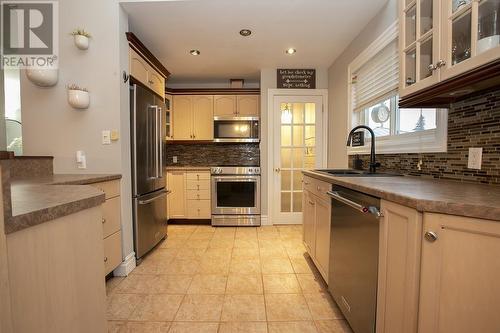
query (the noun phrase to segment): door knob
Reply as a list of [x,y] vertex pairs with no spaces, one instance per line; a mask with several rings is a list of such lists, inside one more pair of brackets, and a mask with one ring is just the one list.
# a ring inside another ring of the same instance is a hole
[[275,170],[278,174],[281,170],[280,168],[275,168]]
[[437,234],[435,232],[431,231],[427,231],[424,236],[425,239],[430,242],[435,242],[438,238]]

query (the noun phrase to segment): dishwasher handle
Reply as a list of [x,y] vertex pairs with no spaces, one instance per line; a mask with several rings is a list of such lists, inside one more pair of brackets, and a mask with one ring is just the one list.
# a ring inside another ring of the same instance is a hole
[[364,206],[340,195],[339,192],[335,191],[327,191],[326,193],[331,197],[336,200],[341,202],[363,213],[370,213],[374,215],[378,218],[384,217],[383,216],[383,215],[377,207],[373,206]]

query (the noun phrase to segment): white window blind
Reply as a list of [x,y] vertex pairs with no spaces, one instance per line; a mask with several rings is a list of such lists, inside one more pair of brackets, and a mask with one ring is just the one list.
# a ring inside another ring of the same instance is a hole
[[366,62],[358,69],[353,74],[351,80],[352,106],[354,111],[361,111],[366,107],[375,103],[381,100],[390,93],[398,90],[399,76],[398,44],[396,39],[390,43]]

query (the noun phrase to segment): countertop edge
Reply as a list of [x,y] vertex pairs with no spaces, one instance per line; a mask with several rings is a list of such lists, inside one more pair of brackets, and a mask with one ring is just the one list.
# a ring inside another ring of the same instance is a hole
[[119,174],[110,174],[112,175],[99,176],[95,176],[89,175],[88,179],[77,180],[73,181],[65,181],[55,182],[47,185],[86,185],[115,180],[121,179],[123,175]]
[[67,203],[32,211],[21,215],[12,216],[5,221],[5,234],[9,234],[18,231],[53,220],[88,209],[101,205],[105,202],[105,193],[100,193],[98,194]]
[[321,180],[337,185],[342,186],[380,198],[389,201],[409,207],[423,213],[437,213],[483,219],[496,221],[500,221],[500,209],[498,208],[485,205],[469,204],[465,202],[461,203],[442,201],[421,199],[394,193],[390,193],[365,186],[351,183],[342,179],[341,177],[328,176],[320,173],[304,169],[303,174]]

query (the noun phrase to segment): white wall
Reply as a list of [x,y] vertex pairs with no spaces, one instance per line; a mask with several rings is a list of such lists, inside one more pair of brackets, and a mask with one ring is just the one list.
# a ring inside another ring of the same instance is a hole
[[[268,105],[268,90],[277,88],[277,68],[265,68],[261,70],[260,86],[261,90],[261,121],[260,125],[261,131],[260,154],[261,160],[261,207],[262,215],[268,215],[268,192],[267,194],[269,177],[268,172],[268,142],[269,144],[268,123],[269,114]],[[325,68],[316,68],[316,89],[327,89],[329,84],[328,79],[328,70]]]
[[348,165],[347,149],[345,144],[348,132],[347,128],[348,96],[348,67],[352,60],[369,45],[397,19],[397,0],[389,0],[383,8],[351,43],[341,55],[336,60],[328,70],[329,88],[329,141],[328,166],[335,168],[346,168]]
[[[128,84],[123,82],[121,72],[129,66],[126,53],[127,42],[123,32],[128,31],[128,19],[116,0],[65,0],[59,2],[59,81],[56,86],[48,88],[40,88],[31,83],[23,73],[21,85],[24,155],[54,155],[54,173],[122,173],[122,220],[124,257],[133,251],[131,210],[130,163]],[[91,96],[91,104],[87,110],[78,111],[68,105],[66,85],[73,83],[88,88]],[[69,33],[78,26],[92,33],[90,47],[86,52],[76,48]],[[109,145],[101,145],[101,132],[105,129],[115,129],[120,131],[120,140]],[[78,149],[85,151],[87,158],[87,169],[77,169],[75,161],[75,153]]]

